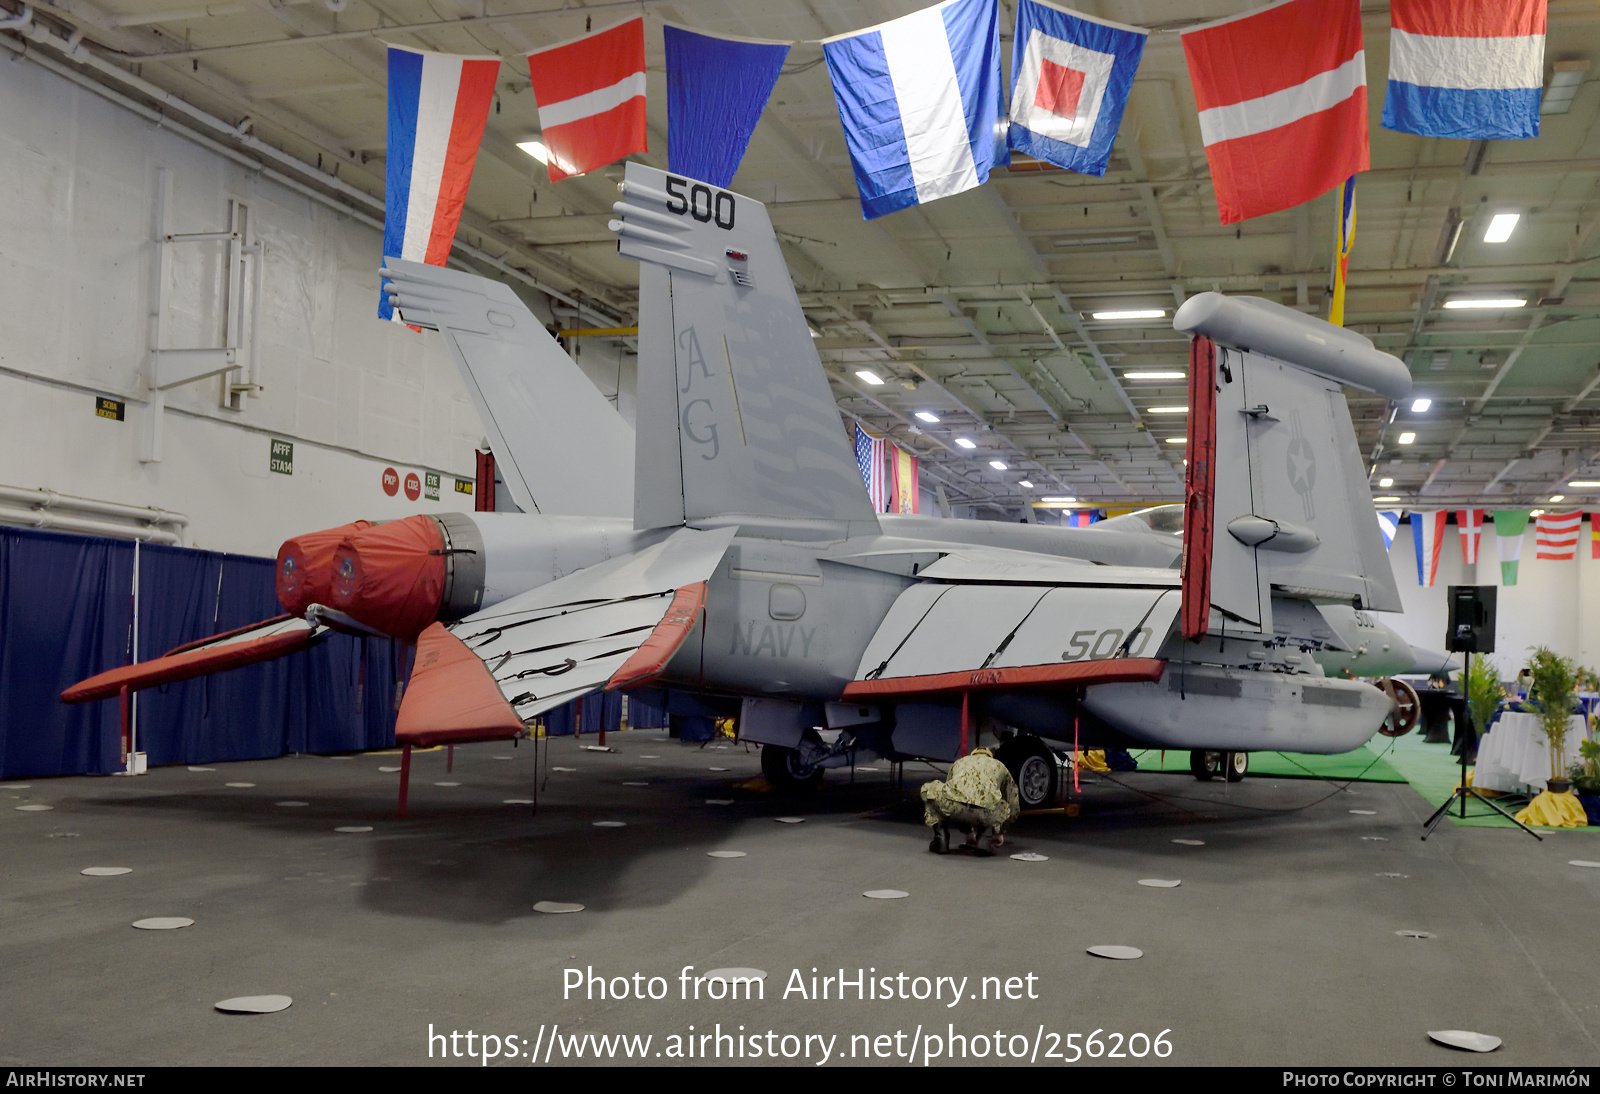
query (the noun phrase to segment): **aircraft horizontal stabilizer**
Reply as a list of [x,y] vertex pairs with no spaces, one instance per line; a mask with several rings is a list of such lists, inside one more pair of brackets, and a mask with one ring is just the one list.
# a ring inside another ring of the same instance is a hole
[[682,529],[645,549],[584,568],[462,620],[450,630],[485,665],[519,719],[525,721],[597,689],[639,686],[660,673],[694,631],[706,596],[706,584],[726,552],[736,529],[726,528],[713,531]]
[[194,678],[276,658],[304,649],[327,632],[327,628],[287,614],[178,647],[158,658],[109,670],[75,684],[61,693],[62,702],[79,703],[114,697],[125,687],[133,691]]
[[415,662],[396,721],[396,739],[424,747],[455,741],[517,735],[525,727],[485,667],[483,662],[441,624],[434,622],[419,635]]

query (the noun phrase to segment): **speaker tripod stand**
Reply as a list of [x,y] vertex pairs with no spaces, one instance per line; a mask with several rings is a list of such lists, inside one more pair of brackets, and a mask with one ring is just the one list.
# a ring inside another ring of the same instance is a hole
[[[1457,739],[1459,747],[1460,780],[1449,798],[1425,822],[1421,839],[1425,841],[1437,825],[1448,813],[1451,807],[1459,801],[1458,819],[1468,819],[1467,802],[1469,797],[1483,803],[1541,842],[1543,837],[1476,789],[1467,783],[1467,753],[1469,749],[1458,728]],[[1464,653],[1463,689],[1468,695],[1468,707],[1470,719],[1470,653]],[[1488,816],[1480,813],[1471,816]]]

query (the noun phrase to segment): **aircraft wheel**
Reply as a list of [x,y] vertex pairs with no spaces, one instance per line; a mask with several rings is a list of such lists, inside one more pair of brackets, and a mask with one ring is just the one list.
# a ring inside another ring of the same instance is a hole
[[1419,721],[1421,713],[1420,699],[1415,689],[1406,681],[1396,678],[1391,678],[1384,681],[1381,686],[1394,705],[1394,709],[1378,732],[1387,737],[1399,737],[1409,732]]
[[1222,769],[1222,757],[1226,754],[1213,751],[1193,750],[1190,754],[1190,766],[1192,774],[1200,781],[1209,781]]
[[1007,767],[1017,785],[1021,807],[1026,810],[1053,806],[1056,797],[1058,772],[1054,754],[1039,738],[1031,735],[1018,735],[1001,746],[996,757]]
[[1244,779],[1248,769],[1248,753],[1241,751],[1223,753],[1226,778],[1227,782],[1238,782]]
[[802,750],[764,743],[761,748],[761,763],[762,773],[769,783],[781,790],[811,790],[819,785],[823,777],[823,769],[814,763],[808,764],[803,759]]

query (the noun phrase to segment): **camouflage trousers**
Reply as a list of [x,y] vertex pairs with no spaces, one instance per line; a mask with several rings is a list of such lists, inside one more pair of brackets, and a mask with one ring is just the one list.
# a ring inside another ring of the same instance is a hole
[[920,791],[925,810],[925,825],[931,828],[944,823],[951,823],[972,828],[976,831],[991,827],[998,833],[1013,818],[1009,805],[1004,799],[990,807],[980,807],[949,797],[946,784],[940,780],[933,780],[923,785]]

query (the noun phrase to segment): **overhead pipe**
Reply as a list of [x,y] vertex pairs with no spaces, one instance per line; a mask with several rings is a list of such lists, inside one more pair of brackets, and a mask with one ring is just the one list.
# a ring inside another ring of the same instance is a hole
[[33,16],[32,5],[24,4],[22,10],[17,14],[0,20],[0,29],[20,29],[30,24]]
[[135,526],[66,516],[40,509],[17,509],[0,504],[0,523],[43,529],[50,529],[116,538],[132,539],[166,545],[181,545],[181,539],[176,533],[150,526]]
[[120,503],[61,494],[52,490],[23,488],[0,485],[0,500],[22,503],[39,510],[62,508],[105,516],[113,516],[143,521],[153,525],[163,524],[186,529],[191,519],[184,514],[153,507],[141,507]]

